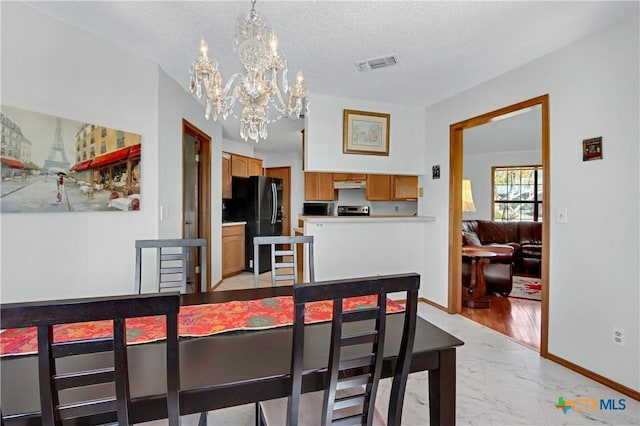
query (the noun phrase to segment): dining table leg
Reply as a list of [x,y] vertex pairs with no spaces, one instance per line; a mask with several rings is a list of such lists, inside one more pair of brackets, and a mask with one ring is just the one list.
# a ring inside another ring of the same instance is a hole
[[456,377],[456,355],[455,348],[439,350],[439,369],[435,370],[429,370],[429,409],[430,425],[434,426],[445,425],[443,426],[455,425]]

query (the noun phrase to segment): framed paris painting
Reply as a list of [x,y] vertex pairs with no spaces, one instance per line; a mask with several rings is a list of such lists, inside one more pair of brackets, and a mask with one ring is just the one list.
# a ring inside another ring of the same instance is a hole
[[1,175],[0,213],[7,213],[122,211],[135,211],[140,209],[141,157],[141,139],[140,135],[95,124],[91,124],[2,105],[0,111],[2,134],[0,157]]

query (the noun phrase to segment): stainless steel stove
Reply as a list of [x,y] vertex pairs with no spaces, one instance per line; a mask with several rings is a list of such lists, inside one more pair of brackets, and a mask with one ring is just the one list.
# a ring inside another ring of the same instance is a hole
[[337,216],[369,216],[369,206],[337,206]]

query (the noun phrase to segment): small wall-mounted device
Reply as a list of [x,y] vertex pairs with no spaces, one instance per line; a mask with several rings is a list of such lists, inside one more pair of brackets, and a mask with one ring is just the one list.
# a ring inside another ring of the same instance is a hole
[[432,179],[439,179],[440,177],[440,165],[433,165],[432,168]]

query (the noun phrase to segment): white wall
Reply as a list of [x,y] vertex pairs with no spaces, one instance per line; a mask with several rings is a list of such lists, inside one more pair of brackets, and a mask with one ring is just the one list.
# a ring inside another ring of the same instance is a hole
[[[422,159],[424,154],[424,109],[381,103],[311,94],[311,112],[305,120],[305,145],[306,155],[305,162],[306,170],[313,171],[357,172],[366,173],[422,175],[425,169]],[[391,116],[390,127],[389,156],[343,154],[343,113],[344,109],[349,109],[387,113]]]
[[[449,174],[449,125],[509,105],[547,93],[550,99],[550,140],[551,218],[549,297],[549,352],[633,389],[640,390],[639,342],[640,334],[640,248],[639,151],[640,128],[639,119],[639,25],[637,15],[632,20],[562,49],[431,107],[426,110],[426,150],[424,160],[428,165],[440,163],[443,178]],[[426,201],[419,202],[419,214],[436,216],[439,220],[426,248],[426,275],[422,280],[429,283],[428,297],[441,305],[447,305],[448,179],[424,180]],[[603,160],[582,162],[582,139],[603,136]],[[624,328],[627,339],[625,347],[612,345],[612,327]],[[555,211],[567,207],[569,223],[555,223]]]
[[[137,239],[181,236],[182,182],[182,117],[212,136],[212,159],[220,158],[222,136],[219,125],[204,120],[202,108],[156,65],[19,3],[2,2],[2,104],[133,132],[142,135],[141,188],[141,210],[136,212],[0,214],[2,255],[1,288],[3,302],[132,293],[133,288],[135,252],[133,242]],[[212,161],[212,229],[211,278],[214,283],[220,279],[220,227],[221,171],[218,162]],[[159,221],[159,207],[162,203],[165,220]]]
[[541,151],[507,151],[503,152],[489,152],[465,154],[463,160],[463,178],[471,180],[473,198],[476,212],[463,212],[463,220],[491,220],[492,189],[491,185],[492,181],[492,167],[499,166],[533,165],[540,164],[542,160]]
[[255,143],[252,141],[246,142],[242,142],[234,141],[227,139],[223,139],[222,144],[222,151],[242,155],[249,157],[262,158],[260,155],[254,155],[254,147]]
[[155,207],[158,199],[158,67],[149,61],[136,57],[90,35],[48,17],[20,3],[2,2],[2,18],[1,80],[3,104],[47,114],[106,126],[142,135],[142,156],[141,211],[128,213],[117,212],[6,214],[0,215],[2,227],[2,284],[2,302],[118,294],[132,291],[134,274],[134,240],[156,234],[158,223]]

